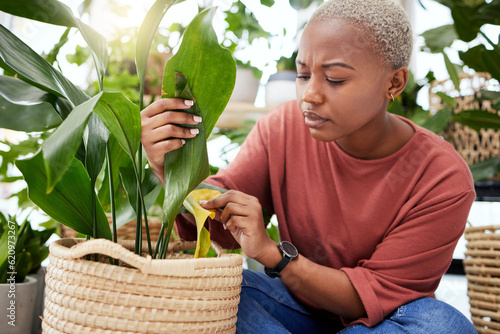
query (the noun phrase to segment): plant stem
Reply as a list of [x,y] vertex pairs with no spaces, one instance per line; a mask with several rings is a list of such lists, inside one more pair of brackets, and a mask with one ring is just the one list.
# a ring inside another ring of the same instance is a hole
[[157,258],[158,252],[161,248],[161,246],[163,239],[163,235],[165,230],[165,226],[166,225],[162,224],[159,234],[155,249],[153,256],[153,259]]
[[[137,199],[136,208],[136,229],[135,252],[136,254],[141,255],[142,251],[142,200],[141,202],[142,194],[142,144],[141,144],[138,151],[137,156],[137,164],[138,168],[136,168],[137,187],[137,191],[136,195]],[[139,102],[139,110],[142,111],[143,107],[143,100],[144,90],[141,84]],[[146,210],[143,214],[147,215]]]
[[[115,204],[114,191],[114,187],[112,167],[111,151],[109,143],[109,139],[106,144],[107,158],[108,166],[109,187],[110,191],[111,218],[112,220],[113,242],[117,243],[117,237],[116,214]],[[114,258],[114,264],[118,266],[118,260]]]
[[168,251],[168,247],[172,230],[174,223],[174,222],[167,224],[167,229],[162,246],[162,251],[161,255],[162,260],[166,255]]

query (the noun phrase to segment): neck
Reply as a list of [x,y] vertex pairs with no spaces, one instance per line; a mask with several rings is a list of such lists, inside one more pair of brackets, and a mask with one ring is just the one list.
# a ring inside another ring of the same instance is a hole
[[410,125],[391,114],[385,113],[381,118],[367,125],[355,133],[336,141],[336,144],[346,153],[356,158],[370,160],[384,158],[396,152],[408,142],[414,131]]

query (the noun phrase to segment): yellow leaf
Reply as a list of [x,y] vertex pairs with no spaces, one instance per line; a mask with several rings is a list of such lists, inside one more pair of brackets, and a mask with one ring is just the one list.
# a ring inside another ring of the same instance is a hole
[[210,248],[210,233],[204,226],[205,222],[208,217],[215,218],[215,209],[207,210],[200,206],[199,202],[202,200],[211,200],[221,195],[221,192],[211,189],[197,189],[189,193],[183,204],[188,211],[195,217],[197,228],[197,244],[195,254],[195,258],[204,257],[206,256]]

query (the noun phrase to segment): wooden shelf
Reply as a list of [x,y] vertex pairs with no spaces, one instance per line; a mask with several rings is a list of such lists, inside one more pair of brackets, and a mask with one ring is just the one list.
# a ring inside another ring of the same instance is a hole
[[217,128],[222,129],[235,129],[240,127],[246,120],[250,120],[255,121],[269,112],[269,111],[274,108],[270,107],[258,108],[253,105],[255,104],[248,102],[243,102],[229,101],[228,105],[220,117],[216,125]]

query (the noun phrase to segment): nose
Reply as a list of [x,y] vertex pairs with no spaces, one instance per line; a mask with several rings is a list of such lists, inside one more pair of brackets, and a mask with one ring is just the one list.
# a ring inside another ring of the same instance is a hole
[[308,81],[301,84],[300,83],[301,88],[299,88],[301,91],[301,95],[297,96],[301,96],[302,100],[307,103],[315,104],[319,104],[323,102],[323,95],[322,93],[320,84],[317,82],[319,81],[312,76],[311,77]]

